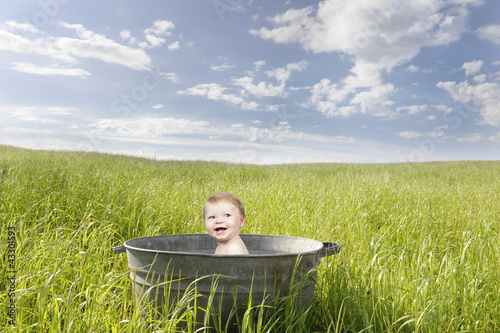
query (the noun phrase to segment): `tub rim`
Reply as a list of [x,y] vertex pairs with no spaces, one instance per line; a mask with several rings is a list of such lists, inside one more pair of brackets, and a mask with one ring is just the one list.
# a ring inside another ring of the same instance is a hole
[[158,238],[180,236],[184,236],[211,237],[207,234],[203,234],[199,233],[195,234],[191,233],[192,234],[182,234],[164,235],[148,236],[133,238],[126,241],[121,245],[114,247],[112,251],[116,254],[131,250],[143,252],[167,254],[185,256],[195,256],[221,258],[249,258],[284,257],[311,255],[315,255],[320,258],[338,253],[339,251],[339,244],[335,242],[323,242],[305,237],[281,235],[253,234],[240,234],[241,238],[265,237],[300,240],[317,243],[319,249],[301,252],[265,253],[219,255],[206,253],[186,252],[166,250],[159,250],[143,248],[132,246],[126,243],[133,241],[149,238]]

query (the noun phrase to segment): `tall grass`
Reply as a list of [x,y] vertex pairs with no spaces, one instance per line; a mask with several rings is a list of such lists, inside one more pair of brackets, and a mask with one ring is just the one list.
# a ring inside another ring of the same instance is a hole
[[[252,332],[460,332],[494,332],[500,330],[500,266],[500,240],[498,231],[500,218],[500,162],[463,162],[380,164],[324,164],[259,166],[204,162],[158,161],[107,154],[34,151],[0,146],[0,259],[0,298],[2,305],[8,302],[6,273],[7,227],[16,226],[16,326],[8,326],[5,306],[0,309],[1,331],[25,332],[137,332],[146,329],[143,314],[133,297],[125,255],[113,255],[111,248],[131,238],[164,234],[204,233],[201,214],[204,201],[213,193],[224,191],[236,193],[246,205],[247,223],[242,233],[291,235],[341,243],[341,254],[324,258],[319,267],[315,298],[309,308],[295,312],[293,293],[277,299],[273,304],[277,310],[265,317],[265,304],[255,304],[250,307],[241,331]],[[181,302],[169,315],[152,323],[151,330],[174,330],[176,311],[191,306],[189,302]],[[184,300],[196,298],[195,289]]]

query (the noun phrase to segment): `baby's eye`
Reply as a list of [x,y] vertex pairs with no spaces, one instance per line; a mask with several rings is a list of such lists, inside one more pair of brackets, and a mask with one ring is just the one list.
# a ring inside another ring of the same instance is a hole
[[232,214],[227,213],[223,216],[228,217],[232,216],[230,215]]
[[216,217],[214,216],[210,216],[208,217],[209,221],[210,219],[214,219]]

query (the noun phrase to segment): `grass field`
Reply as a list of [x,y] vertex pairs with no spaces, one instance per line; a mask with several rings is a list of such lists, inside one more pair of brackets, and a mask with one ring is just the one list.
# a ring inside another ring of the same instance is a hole
[[[105,154],[36,151],[0,146],[0,215],[1,241],[0,304],[0,331],[17,332],[141,332],[145,324],[132,295],[126,256],[113,254],[111,248],[131,238],[166,234],[203,233],[202,206],[212,193],[227,191],[237,194],[246,206],[247,220],[243,233],[301,236],[318,240],[339,242],[342,250],[340,254],[325,258],[319,267],[315,299],[307,311],[250,322],[240,329],[247,332],[265,332],[277,319],[285,324],[274,327],[271,331],[308,332],[500,332],[500,236],[500,162],[455,162],[380,164],[323,164],[262,166],[201,162],[159,161]],[[15,325],[9,325],[9,307],[11,300],[10,263],[15,263]],[[153,330],[160,332],[173,327],[172,316],[154,323]]]

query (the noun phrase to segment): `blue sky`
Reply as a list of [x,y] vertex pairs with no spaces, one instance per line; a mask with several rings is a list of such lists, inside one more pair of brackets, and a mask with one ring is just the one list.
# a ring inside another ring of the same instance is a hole
[[386,0],[262,1],[235,0],[129,1],[20,0],[3,3],[0,18],[0,144],[39,149],[99,151],[162,159],[197,159],[261,164],[316,162],[384,162],[470,160],[500,160],[500,2],[495,0],[430,0],[390,1]]

